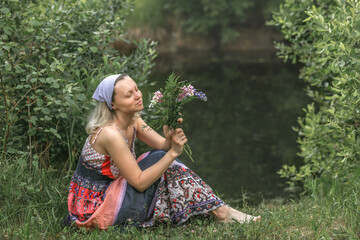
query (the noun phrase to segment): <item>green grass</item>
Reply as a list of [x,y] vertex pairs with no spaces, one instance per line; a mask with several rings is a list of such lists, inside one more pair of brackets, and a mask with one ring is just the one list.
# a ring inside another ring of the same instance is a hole
[[[246,202],[242,202],[242,211],[252,214],[262,216],[262,221],[248,224],[220,224],[211,217],[207,218],[197,217],[178,227],[165,224],[146,229],[133,228],[122,230],[115,228],[111,228],[106,231],[95,230],[91,231],[78,230],[63,226],[62,222],[67,213],[67,190],[71,177],[52,169],[41,171],[33,167],[31,171],[23,158],[14,164],[2,160],[0,176],[1,181],[0,190],[0,239],[315,239],[360,239],[360,184],[345,188],[336,184],[327,191],[323,193],[319,184],[314,183],[311,195],[302,197],[298,200],[285,201],[280,199],[266,200],[256,206],[249,206]],[[228,202],[237,208],[235,203]]]

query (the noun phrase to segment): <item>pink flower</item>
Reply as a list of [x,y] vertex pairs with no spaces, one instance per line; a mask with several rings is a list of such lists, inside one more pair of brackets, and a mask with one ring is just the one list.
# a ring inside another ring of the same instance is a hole
[[193,233],[196,231],[192,230],[190,231]]
[[154,94],[154,95],[149,106],[150,108],[154,107],[155,104],[160,103],[164,100],[162,100],[163,95],[160,91],[156,91]]
[[184,86],[180,88],[180,89],[184,90],[179,94],[178,99],[179,101],[183,101],[182,100],[187,97],[191,97],[194,96],[195,91],[194,87],[190,84],[188,86]]

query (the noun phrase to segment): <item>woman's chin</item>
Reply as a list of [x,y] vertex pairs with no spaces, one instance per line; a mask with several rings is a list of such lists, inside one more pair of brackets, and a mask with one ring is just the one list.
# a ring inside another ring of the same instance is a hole
[[141,105],[138,105],[137,108],[137,112],[141,111],[145,108],[144,107],[141,103]]

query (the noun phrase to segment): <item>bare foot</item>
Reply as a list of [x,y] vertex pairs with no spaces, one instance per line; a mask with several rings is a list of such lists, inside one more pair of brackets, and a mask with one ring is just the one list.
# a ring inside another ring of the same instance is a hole
[[262,216],[254,216],[243,213],[237,210],[230,207],[230,214],[229,218],[232,219],[233,219],[242,224],[245,223],[250,223],[252,221],[257,222],[255,221],[260,221],[261,217]]
[[235,221],[231,218],[230,217],[230,207],[228,206],[222,206],[216,209],[211,212],[216,218],[219,221],[223,223],[230,223]]
[[249,223],[252,221],[258,221],[262,218],[259,216],[254,216],[243,213],[239,211],[228,206],[223,206],[213,211],[212,212],[219,221],[223,223],[232,223],[236,221],[239,223],[243,224],[244,223]]

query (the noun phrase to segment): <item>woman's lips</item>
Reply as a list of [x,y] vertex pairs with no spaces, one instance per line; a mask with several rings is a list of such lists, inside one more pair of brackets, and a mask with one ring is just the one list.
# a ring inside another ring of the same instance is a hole
[[135,105],[142,105],[142,100],[141,100]]

